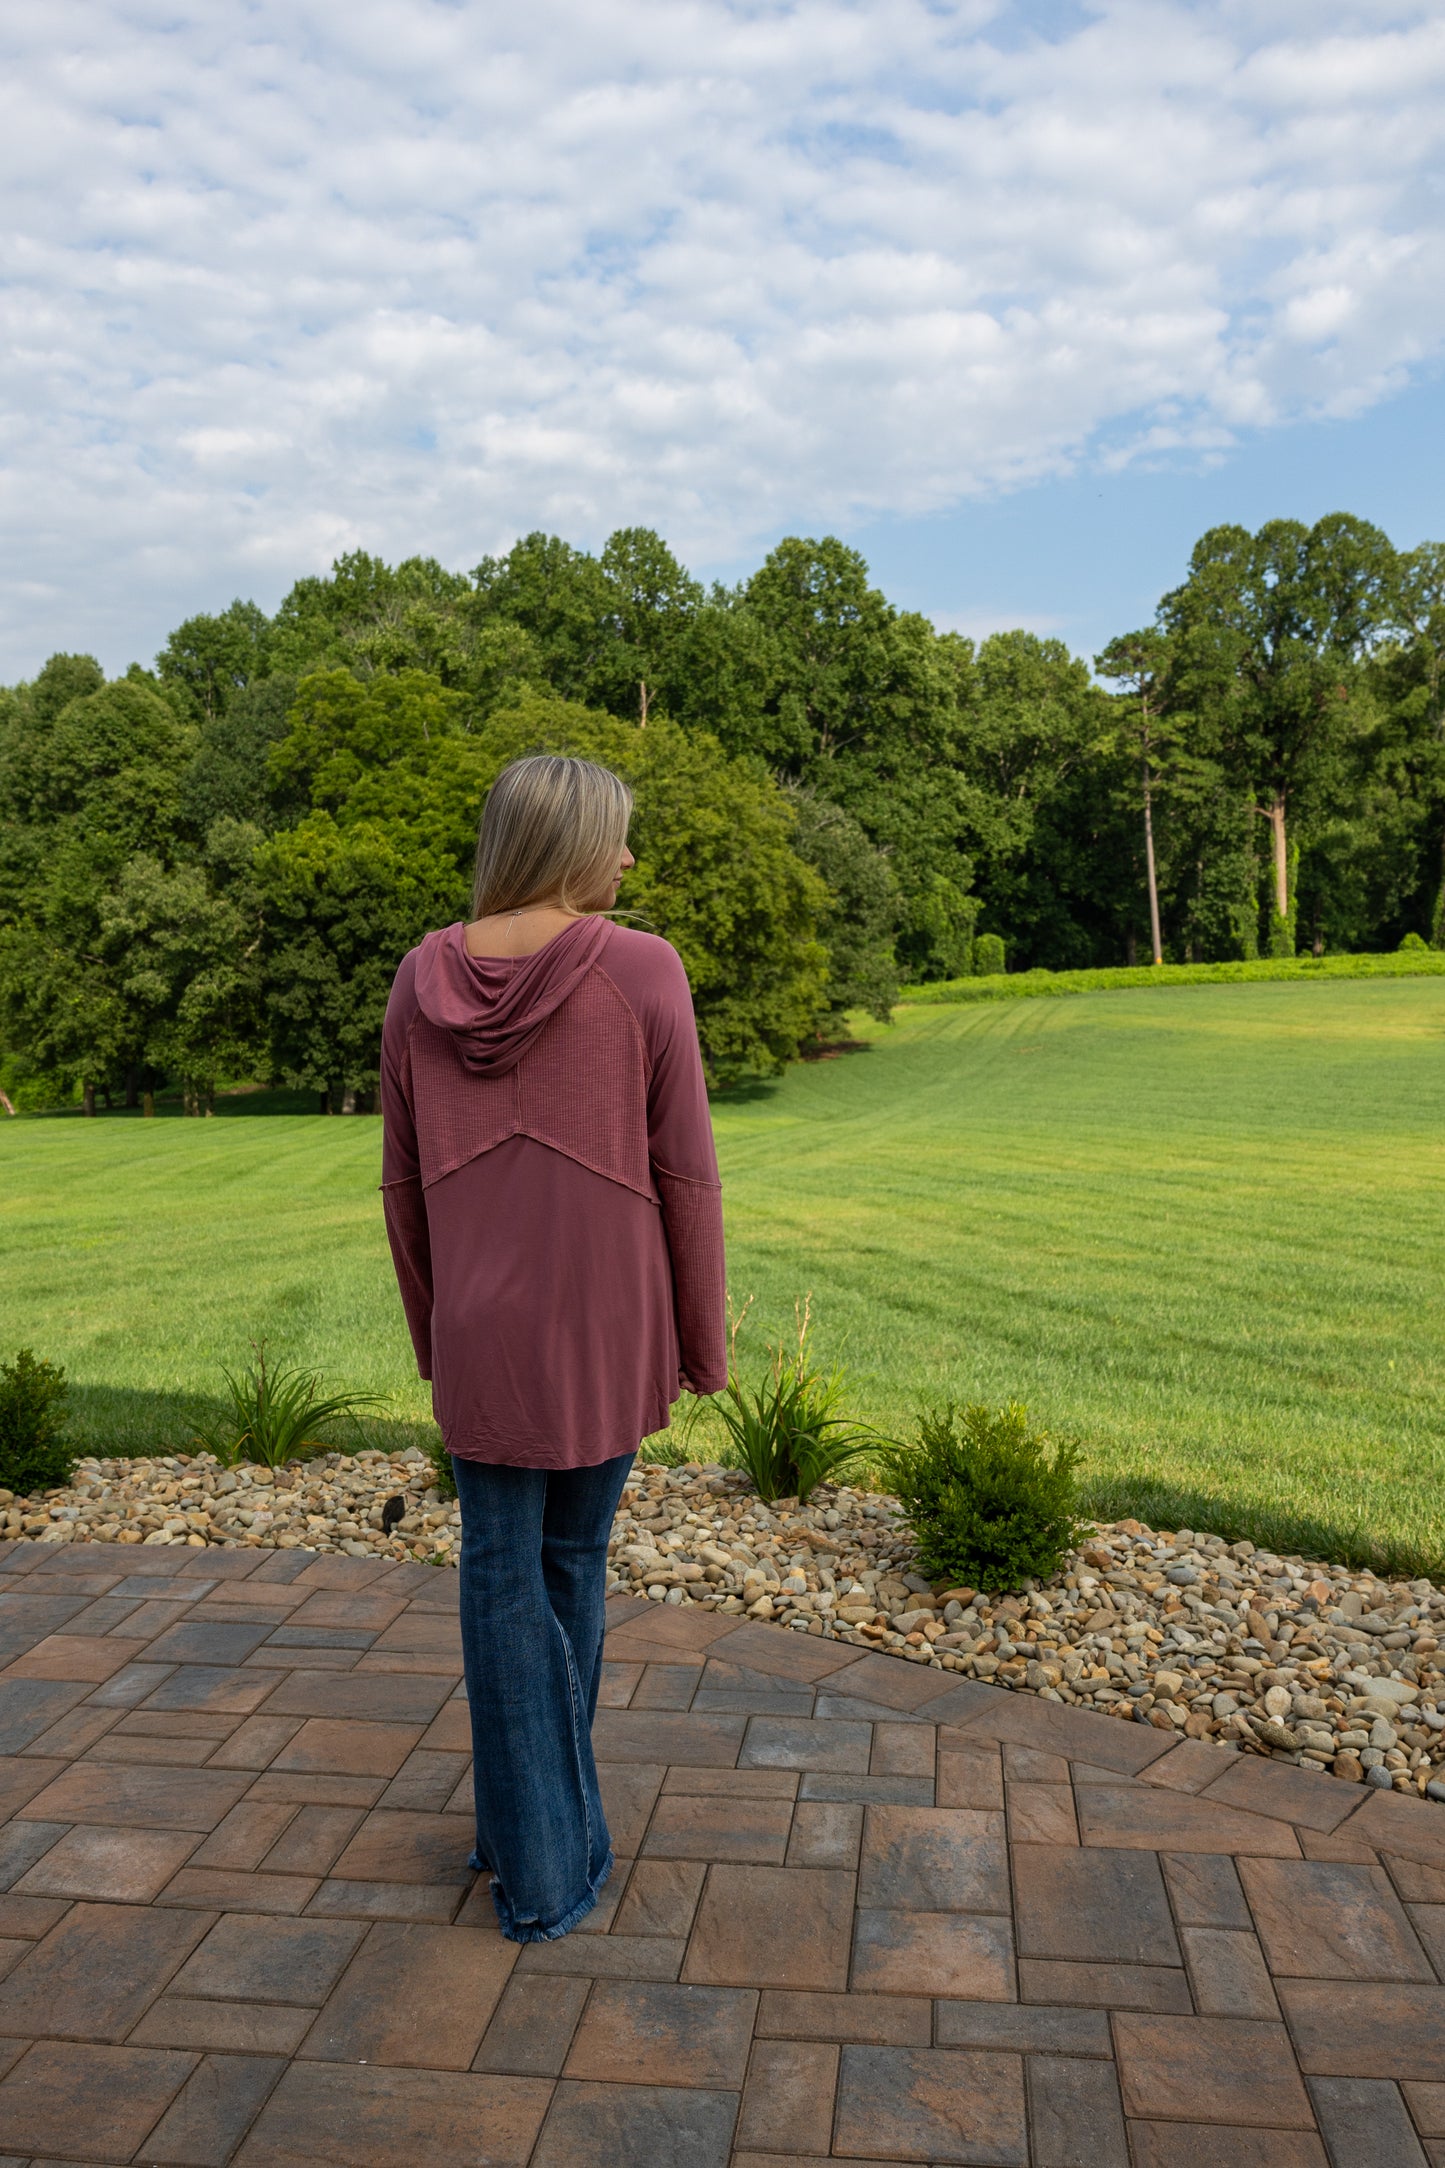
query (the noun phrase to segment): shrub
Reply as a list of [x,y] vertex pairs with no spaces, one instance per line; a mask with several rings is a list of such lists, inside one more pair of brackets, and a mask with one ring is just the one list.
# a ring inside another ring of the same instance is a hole
[[252,1342],[255,1362],[241,1374],[222,1371],[230,1406],[220,1425],[198,1439],[225,1467],[242,1460],[276,1468],[322,1444],[315,1432],[340,1419],[355,1416],[361,1409],[382,1405],[379,1395],[351,1393],[322,1396],[318,1373],[297,1368],[268,1367],[263,1343]]
[[1441,945],[1374,955],[1356,953],[1189,964],[1140,965],[1055,972],[1042,968],[986,977],[964,977],[950,981],[904,986],[899,999],[908,1003],[972,1003],[986,1000],[1072,996],[1096,991],[1220,984],[1445,976],[1445,904],[1442,900]]
[[876,1448],[882,1434],[851,1422],[838,1411],[846,1386],[840,1371],[825,1377],[814,1367],[809,1353],[810,1297],[799,1315],[796,1350],[790,1355],[776,1348],[770,1376],[755,1388],[743,1389],[736,1372],[736,1339],[742,1316],[733,1323],[734,1358],[726,1388],[713,1403],[730,1437],[732,1461],[744,1470],[765,1502],[795,1495],[802,1504],[820,1481],[835,1480],[846,1465]]
[[434,1473],[435,1487],[440,1498],[447,1500],[455,1499],[458,1495],[453,1461],[438,1432],[426,1440],[425,1449]]
[[1003,938],[996,934],[987,933],[976,936],[973,946],[973,976],[996,976],[1006,973],[1006,953]]
[[35,1358],[31,1349],[21,1349],[12,1363],[0,1363],[0,1485],[22,1497],[67,1483],[76,1456],[63,1440],[64,1411],[68,1389],[64,1368]]
[[1417,932],[1411,931],[1405,934],[1398,945],[1398,953],[1406,953],[1427,951],[1431,945]]
[[1078,1538],[1082,1525],[1075,1513],[1077,1448],[1030,1428],[1025,1407],[1013,1402],[997,1412],[979,1404],[959,1410],[953,1402],[922,1416],[917,1447],[896,1447],[882,1456],[886,1477],[906,1509],[914,1529],[920,1570],[932,1580],[974,1586],[990,1593],[1017,1587],[1026,1577],[1049,1578]]

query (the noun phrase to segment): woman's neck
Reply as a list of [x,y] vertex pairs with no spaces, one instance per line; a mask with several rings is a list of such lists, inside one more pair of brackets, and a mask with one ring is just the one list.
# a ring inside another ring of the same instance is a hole
[[498,959],[522,957],[533,954],[583,915],[557,904],[529,905],[513,913],[502,912],[491,914],[467,924],[463,930],[467,952],[474,957]]

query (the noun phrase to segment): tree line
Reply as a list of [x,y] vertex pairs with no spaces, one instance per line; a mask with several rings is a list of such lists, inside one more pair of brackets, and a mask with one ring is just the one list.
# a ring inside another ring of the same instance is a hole
[[486,788],[505,761],[536,748],[579,752],[614,766],[636,789],[636,867],[621,901],[679,947],[694,982],[703,1050],[715,1081],[773,1070],[858,1006],[885,1017],[901,982],[962,976],[1001,935],[1012,968],[1393,948],[1409,933],[1445,942],[1445,545],[1398,552],[1378,529],[1342,513],[1316,523],[1211,530],[1149,627],[1116,638],[1091,668],[1059,642],[1015,630],[972,643],[886,601],[859,554],[835,539],[784,541],[738,586],[703,589],[654,532],[622,530],[596,556],[539,533],[467,573],[355,553],[295,585],[273,617],[246,601],[178,625],[153,664],[109,682],[90,656],[61,654],[0,698],[0,1083],[22,1104],[148,1098],[167,1079],[203,1112],[221,1081],[263,1076],[313,1090],[333,1110],[370,1103],[385,996],[397,958],[428,928],[465,914],[477,819]]

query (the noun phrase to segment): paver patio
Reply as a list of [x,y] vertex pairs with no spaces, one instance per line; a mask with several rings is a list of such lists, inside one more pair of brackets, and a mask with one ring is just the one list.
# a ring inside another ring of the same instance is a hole
[[0,2168],[141,2162],[193,2168],[460,2168],[815,2168],[824,2160],[1088,2168],[1420,2168],[1445,2156],[1445,1810],[795,1633],[690,1609],[613,1600],[597,1740],[619,1868],[582,1932],[524,1949],[501,1940],[486,1891],[468,1871],[470,1784],[453,1573],[307,1552],[11,1545],[0,1561]]

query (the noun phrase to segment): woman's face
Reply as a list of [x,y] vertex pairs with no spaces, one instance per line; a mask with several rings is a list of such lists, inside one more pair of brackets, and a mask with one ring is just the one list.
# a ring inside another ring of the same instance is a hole
[[602,894],[592,908],[601,911],[609,910],[615,906],[621,884],[626,874],[637,862],[624,843],[616,868],[605,884]]

